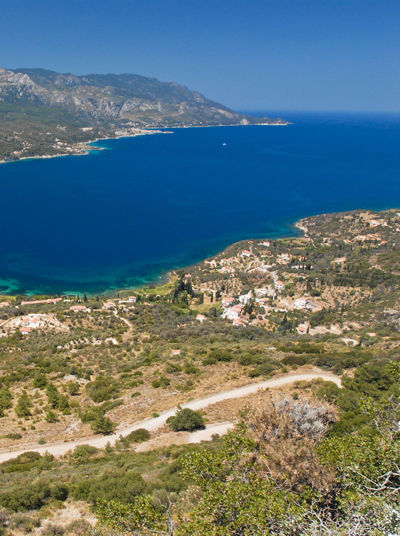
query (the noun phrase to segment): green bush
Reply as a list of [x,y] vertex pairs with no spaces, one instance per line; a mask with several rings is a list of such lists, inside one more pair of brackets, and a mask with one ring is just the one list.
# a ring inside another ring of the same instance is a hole
[[170,380],[166,377],[162,375],[157,379],[152,382],[152,387],[155,388],[165,388],[169,386],[170,384]]
[[108,376],[98,376],[94,382],[89,383],[87,387],[89,394],[94,402],[98,403],[104,401],[109,400],[117,393],[118,389],[118,385],[116,381],[112,377]]
[[335,403],[341,393],[340,389],[335,383],[330,381],[326,381],[322,386],[317,389],[316,395],[319,399],[327,401],[331,403]]
[[201,414],[188,408],[178,410],[175,416],[169,418],[167,421],[171,429],[176,432],[179,431],[191,431],[199,429],[204,429],[205,427],[203,418]]
[[100,415],[97,419],[92,422],[91,426],[92,430],[96,433],[100,433],[106,435],[111,434],[114,430],[116,426],[116,424],[109,419],[109,418],[102,415]]
[[215,359],[216,361],[225,362],[229,362],[233,360],[234,358],[233,354],[230,351],[226,350],[212,350],[209,354],[208,358],[211,359]]
[[12,439],[14,440],[21,439],[23,437],[22,434],[18,433],[8,433],[10,434],[6,434],[4,437],[8,439]]
[[58,421],[58,417],[57,417],[56,413],[50,410],[46,412],[46,421],[49,423],[54,423]]
[[89,407],[83,412],[80,415],[82,423],[87,423],[91,422],[95,420],[100,416],[104,415],[104,411],[102,407],[101,406],[95,407],[97,406],[91,406],[93,407]]
[[12,511],[23,511],[40,509],[46,502],[50,495],[50,489],[48,485],[44,483],[36,483],[38,484],[22,486],[11,491],[10,492],[0,493],[0,505]]
[[75,448],[72,454],[73,461],[79,464],[82,463],[87,463],[90,458],[98,452],[97,448],[89,445],[83,444],[85,445],[80,445]]
[[115,500],[124,503],[133,503],[136,497],[143,494],[147,489],[147,485],[141,475],[133,471],[127,471],[124,469],[112,469],[99,477],[86,479],[78,483],[72,491],[73,497],[77,500],[82,500],[90,502],[94,504],[101,500]]
[[26,391],[23,391],[19,399],[16,407],[15,410],[18,417],[27,417],[31,415],[30,407],[31,408],[32,407],[32,403]]
[[35,388],[39,388],[41,389],[45,387],[47,383],[46,375],[40,372],[38,372],[35,376],[33,382],[33,387]]
[[126,440],[130,442],[138,443],[141,442],[146,441],[151,438],[150,437],[150,432],[146,429],[142,428],[133,431],[124,438]]
[[56,484],[50,491],[50,497],[56,500],[63,501],[67,500],[68,494],[68,488],[64,485],[60,484]]
[[4,416],[4,412],[6,409],[10,409],[12,406],[12,402],[13,396],[10,390],[4,387],[0,389],[0,417]]

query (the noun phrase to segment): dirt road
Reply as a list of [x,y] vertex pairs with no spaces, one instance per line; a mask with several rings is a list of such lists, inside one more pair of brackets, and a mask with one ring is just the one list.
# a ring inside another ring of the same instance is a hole
[[[93,436],[83,439],[66,442],[59,442],[45,445],[38,447],[36,445],[28,446],[19,450],[18,449],[0,452],[0,463],[16,457],[24,452],[33,451],[42,454],[47,452],[55,456],[60,456],[80,445],[86,444],[99,448],[104,448],[107,443],[114,444],[120,435],[124,436],[137,429],[142,428],[153,431],[163,426],[169,417],[175,415],[177,408],[174,407],[169,410],[165,411],[155,418],[150,418],[140,421],[134,423],[128,427],[117,429],[116,433],[106,436]],[[213,395],[197,400],[193,400],[181,405],[182,408],[189,408],[193,410],[200,410],[212,404],[226,400],[244,397],[256,392],[261,389],[281,387],[297,381],[310,381],[317,378],[333,382],[340,386],[341,382],[339,376],[321,371],[319,372],[296,374],[290,374],[281,377],[247,385],[227,391],[222,391]],[[211,433],[218,433],[216,430]]]

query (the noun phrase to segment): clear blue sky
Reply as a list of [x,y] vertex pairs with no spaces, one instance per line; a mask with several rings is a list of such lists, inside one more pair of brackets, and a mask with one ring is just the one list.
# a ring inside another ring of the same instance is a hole
[[400,0],[113,0],[2,0],[0,4],[0,65],[6,67],[42,67],[63,72],[85,73],[128,72],[180,82],[236,109],[252,110],[400,110]]

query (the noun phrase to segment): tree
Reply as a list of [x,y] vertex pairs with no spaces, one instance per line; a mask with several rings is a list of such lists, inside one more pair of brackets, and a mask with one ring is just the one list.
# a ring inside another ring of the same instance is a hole
[[179,409],[178,410],[175,416],[169,418],[167,421],[171,429],[176,432],[179,431],[191,431],[199,429],[204,429],[205,427],[203,418],[201,414],[188,408]]
[[58,420],[57,416],[55,412],[51,410],[48,410],[46,414],[46,421],[49,423],[54,423],[58,421]]
[[39,388],[41,389],[45,387],[47,383],[46,375],[42,373],[38,372],[35,376],[34,378],[33,385],[35,388]]
[[58,408],[59,398],[59,394],[57,389],[55,385],[51,383],[47,383],[46,393],[47,397],[49,406],[54,409]]
[[114,430],[116,426],[117,425],[108,418],[103,415],[99,415],[92,423],[91,426],[94,432],[99,433],[106,435],[111,434]]
[[180,528],[179,534],[186,536],[216,536],[241,535],[264,536],[270,534],[293,534],[301,519],[302,509],[297,503],[301,503],[300,498],[294,493],[277,487],[274,481],[264,477],[260,471],[257,454],[258,442],[249,437],[246,426],[242,425],[234,431],[230,433],[224,438],[222,448],[215,452],[205,449],[188,455],[183,461],[184,475],[198,486],[201,491],[200,499],[196,507],[185,519]]
[[6,409],[10,409],[12,406],[12,402],[13,396],[11,392],[8,388],[4,387],[0,389],[0,417],[4,417],[4,412]]
[[32,403],[26,391],[24,390],[18,400],[17,405],[15,410],[18,417],[27,417],[31,415],[30,407],[31,408],[32,407]]
[[114,378],[110,376],[98,376],[95,381],[88,384],[87,387],[89,394],[94,402],[99,403],[110,399],[117,391],[118,385]]

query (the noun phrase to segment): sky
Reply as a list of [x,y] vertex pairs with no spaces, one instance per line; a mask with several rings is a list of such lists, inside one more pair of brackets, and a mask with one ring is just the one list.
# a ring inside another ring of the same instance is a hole
[[176,81],[201,92],[212,99],[238,110],[400,111],[400,0],[99,0],[0,0],[0,66],[8,68],[27,67],[41,67],[61,72],[88,73],[134,73],[169,81]]

